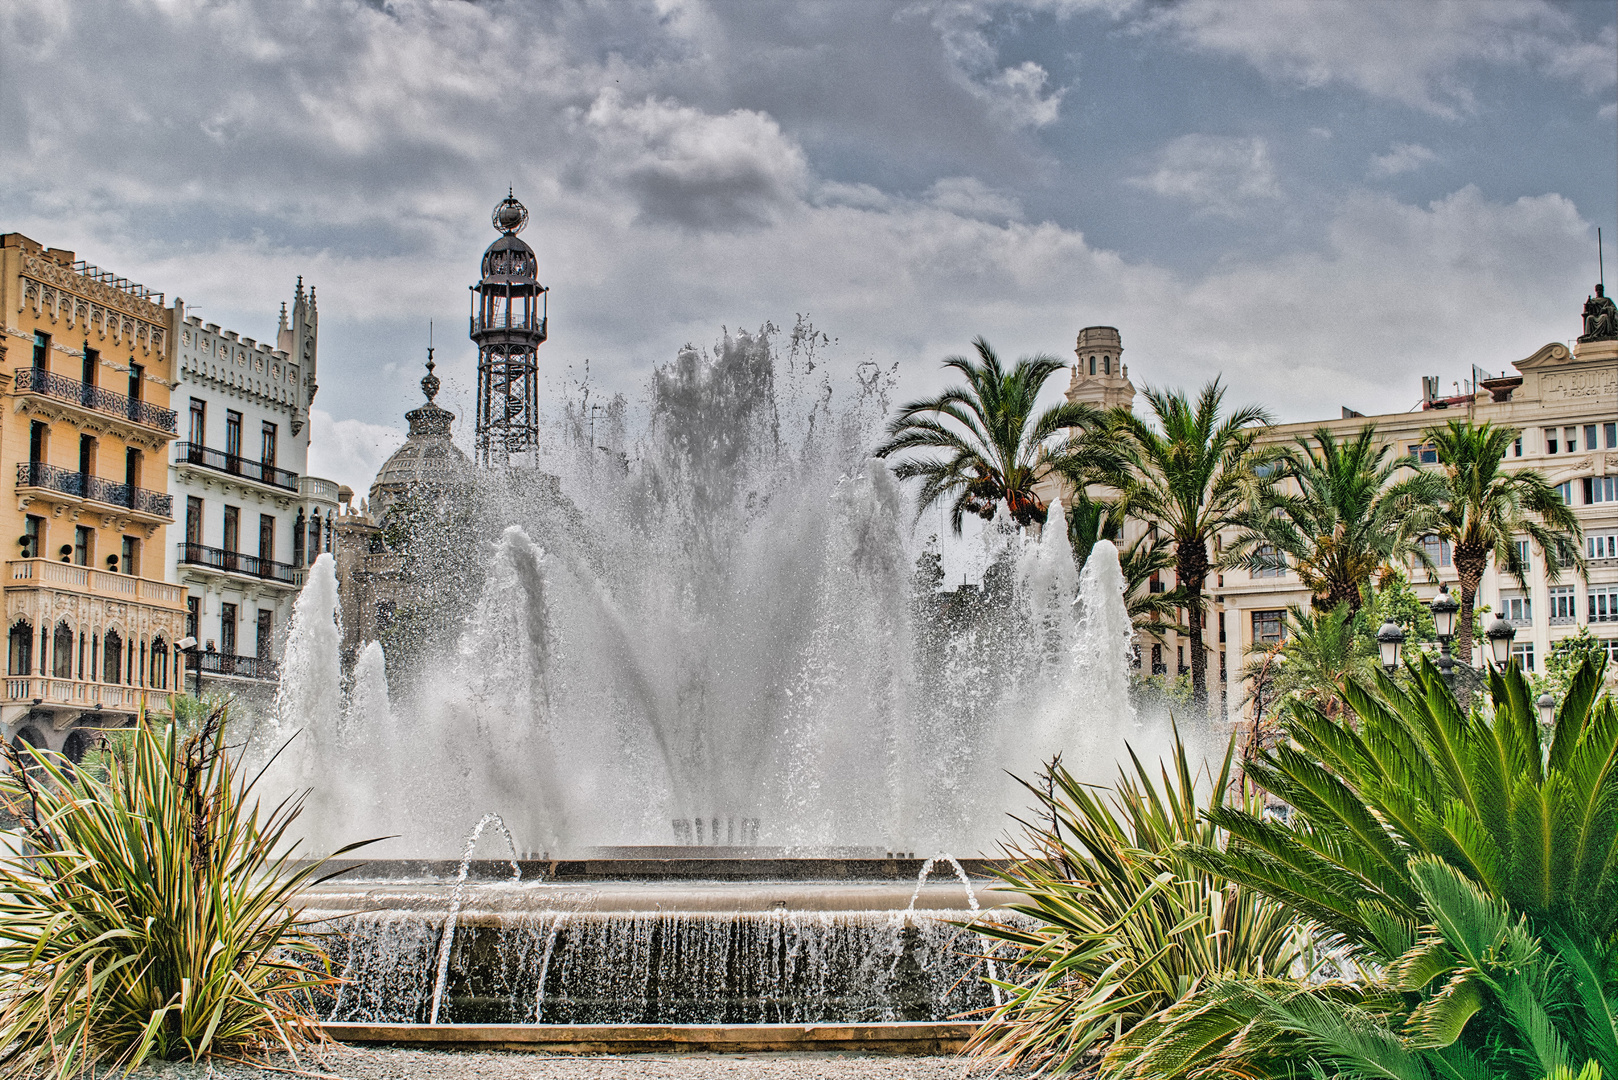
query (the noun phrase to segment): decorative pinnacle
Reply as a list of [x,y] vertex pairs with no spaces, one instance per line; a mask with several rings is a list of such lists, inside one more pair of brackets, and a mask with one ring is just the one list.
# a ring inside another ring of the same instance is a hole
[[433,358],[434,347],[429,346],[426,365],[427,375],[420,381],[423,391],[429,403],[433,403],[441,384],[439,378],[434,374],[435,364]]
[[493,226],[506,235],[514,235],[522,230],[528,222],[528,211],[511,193],[507,198],[501,201],[494,210],[491,219]]

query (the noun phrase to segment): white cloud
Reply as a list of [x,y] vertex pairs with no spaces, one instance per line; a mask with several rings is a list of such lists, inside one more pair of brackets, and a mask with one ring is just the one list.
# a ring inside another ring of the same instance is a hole
[[1021,219],[1023,207],[1015,197],[996,191],[973,177],[946,177],[935,182],[926,192],[925,201],[931,205],[954,214],[984,220],[998,220]]
[[1373,156],[1370,163],[1369,174],[1374,177],[1384,178],[1418,170],[1426,165],[1438,160],[1438,155],[1424,145],[1408,143],[1395,143],[1387,153]]
[[945,0],[941,3],[912,5],[911,11],[930,10],[932,27],[937,31],[957,83],[985,104],[1003,122],[1014,128],[1039,128],[1057,121],[1066,87],[1047,88],[1049,74],[1041,64],[1031,60],[1016,65],[1000,66],[998,53],[985,29],[997,9],[1013,5],[992,3],[975,3],[970,0]]
[[1175,4],[1149,5],[1141,2],[1146,26],[1168,32],[1193,49],[1242,59],[1268,76],[1311,88],[1341,82],[1372,96],[1392,100],[1445,117],[1474,111],[1476,99],[1470,80],[1477,65],[1536,66],[1594,92],[1618,83],[1613,26],[1608,26],[1597,41],[1579,40],[1571,14],[1546,0],[1490,0],[1486,3],[1440,0],[1418,3],[1353,0],[1270,0],[1264,3],[1221,0],[1184,0]]
[[1159,151],[1152,171],[1129,179],[1129,183],[1160,196],[1186,202],[1204,214],[1233,218],[1244,214],[1254,203],[1279,199],[1282,195],[1266,141],[1259,137],[1230,137],[1190,134],[1173,139]]

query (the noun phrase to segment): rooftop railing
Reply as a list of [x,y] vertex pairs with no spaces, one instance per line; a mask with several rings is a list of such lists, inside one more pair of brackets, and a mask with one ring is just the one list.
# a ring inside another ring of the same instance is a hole
[[14,388],[17,393],[32,393],[75,404],[92,411],[116,416],[172,434],[177,433],[177,415],[175,411],[38,368],[21,366],[14,372]]

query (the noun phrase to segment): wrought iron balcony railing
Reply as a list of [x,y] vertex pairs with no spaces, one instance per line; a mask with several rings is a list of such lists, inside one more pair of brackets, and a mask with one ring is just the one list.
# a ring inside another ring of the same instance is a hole
[[249,479],[294,492],[299,490],[299,474],[271,465],[206,447],[199,443],[185,442],[177,445],[176,463],[186,463]]
[[254,679],[273,680],[278,678],[278,666],[275,661],[256,657],[232,655],[224,653],[193,650],[186,654],[186,666],[191,670],[206,674],[241,677]]
[[118,416],[139,424],[173,434],[177,433],[177,412],[54,373],[31,367],[18,367],[14,374],[14,388],[17,393],[33,393],[76,404],[85,409]]
[[89,474],[38,462],[22,462],[17,466],[17,483],[19,487],[32,486],[109,505],[128,508],[137,512],[165,518],[172,518],[172,499],[169,495],[125,484],[120,484]]
[[189,542],[179,544],[179,562],[263,579],[290,585],[300,585],[299,569],[289,564],[255,556]]

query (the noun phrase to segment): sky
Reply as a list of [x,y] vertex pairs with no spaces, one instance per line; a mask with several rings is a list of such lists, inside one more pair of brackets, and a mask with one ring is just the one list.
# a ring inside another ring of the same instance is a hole
[[831,338],[832,366],[896,365],[900,398],[934,393],[948,382],[938,362],[983,335],[1006,357],[1043,351],[1070,358],[1082,326],[1118,326],[1134,384],[1192,388],[1221,375],[1234,403],[1261,402],[1283,421],[1408,410],[1419,398],[1421,374],[1457,382],[1576,336],[1580,308],[1597,277],[1597,227],[1618,256],[1618,0],[827,0],[572,0],[468,3],[461,0],[6,0],[0,7],[0,224],[183,299],[206,320],[267,340],[299,274],[318,290],[321,341],[310,470],[364,491],[416,402],[431,320],[445,404],[470,416],[475,350],[465,336],[468,297],[496,204],[510,186],[532,214],[526,232],[550,292],[550,339],[540,351],[549,406],[588,381],[594,393],[641,394],[653,367],[736,328],[789,327],[802,315]]

